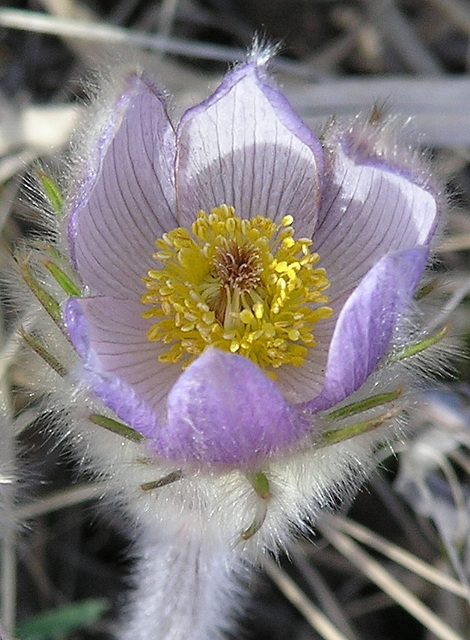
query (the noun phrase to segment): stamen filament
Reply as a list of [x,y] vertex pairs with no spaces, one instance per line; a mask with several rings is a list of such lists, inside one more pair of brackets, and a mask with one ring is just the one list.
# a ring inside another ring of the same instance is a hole
[[162,263],[161,269],[151,269],[144,280],[147,290],[141,301],[151,307],[141,315],[157,319],[147,332],[148,340],[161,342],[170,347],[158,357],[162,362],[180,362],[185,368],[209,345],[248,357],[264,368],[276,369],[284,364],[298,366],[304,363],[308,348],[314,347],[313,325],[332,314],[332,309],[322,305],[328,300],[324,293],[330,284],[323,269],[313,267],[319,260],[318,254],[310,252],[311,239],[294,239],[293,216],[287,215],[277,224],[263,216],[247,219],[237,217],[232,207],[223,205],[207,213],[201,210],[191,229],[178,228],[164,235],[156,241],[157,251],[153,257]]

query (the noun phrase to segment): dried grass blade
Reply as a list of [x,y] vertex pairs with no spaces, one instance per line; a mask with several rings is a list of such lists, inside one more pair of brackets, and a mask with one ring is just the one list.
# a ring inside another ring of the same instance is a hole
[[265,558],[263,565],[266,572],[282,593],[297,609],[324,640],[350,640],[342,632],[338,630],[324,614],[310,601],[294,581],[271,559]]
[[454,579],[425,562],[408,551],[392,543],[365,527],[349,519],[336,516],[326,516],[326,521],[332,524],[336,530],[338,529],[386,556],[388,558],[403,567],[439,587],[462,597],[467,597],[467,592],[464,586]]
[[408,589],[404,586],[376,561],[364,551],[351,538],[323,523],[318,527],[327,540],[354,565],[386,594],[421,623],[440,640],[465,640],[465,638],[451,628],[436,615]]

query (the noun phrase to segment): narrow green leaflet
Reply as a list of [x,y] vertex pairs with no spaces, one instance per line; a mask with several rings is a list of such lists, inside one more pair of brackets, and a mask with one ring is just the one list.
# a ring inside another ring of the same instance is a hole
[[444,326],[441,330],[417,342],[405,347],[391,356],[388,362],[397,362],[416,355],[437,343],[445,336],[448,330],[448,326]]
[[261,511],[259,515],[248,528],[243,531],[241,535],[242,540],[247,540],[254,536],[261,528],[264,523],[267,512],[266,508]]
[[18,625],[16,631],[15,636],[20,640],[60,640],[73,632],[84,628],[99,620],[108,609],[109,605],[108,601],[104,599],[89,599],[62,606],[36,616]]
[[149,491],[154,489],[158,489],[179,480],[184,476],[181,470],[176,470],[157,480],[141,484],[141,489],[145,491]]
[[63,198],[58,186],[50,176],[42,170],[38,170],[36,174],[45,194],[51,205],[55,213],[60,214],[63,209]]
[[47,349],[41,343],[28,333],[21,327],[19,330],[22,337],[29,346],[59,375],[64,378],[67,374],[67,370]]
[[119,435],[134,442],[141,442],[145,437],[127,425],[118,421],[103,415],[97,414],[91,414],[88,419],[93,423],[111,432]]
[[415,300],[419,300],[418,301],[422,299],[428,295],[433,292],[433,291],[436,287],[438,283],[438,278],[434,278],[428,283],[422,287],[416,292],[415,296]]
[[81,297],[81,291],[65,273],[54,262],[47,260],[43,262],[45,266],[65,293],[70,296]]
[[379,415],[372,419],[352,424],[342,428],[328,431],[323,434],[319,443],[319,446],[329,446],[344,441],[371,431],[381,426],[396,416],[400,413],[400,409],[393,409]]
[[60,306],[57,300],[46,291],[38,282],[34,276],[30,268],[26,257],[20,257],[18,263],[24,280],[26,284],[56,324],[61,326],[62,322]]
[[400,397],[402,389],[398,388],[391,392],[371,396],[363,400],[347,405],[329,413],[326,417],[330,420],[340,420],[388,403]]
[[269,483],[268,479],[264,473],[260,472],[256,472],[247,476],[255,491],[261,498],[266,499],[270,498],[270,490]]
[[249,527],[242,531],[241,536],[241,540],[247,540],[256,534],[262,526],[265,520],[267,511],[267,502],[271,496],[269,481],[266,475],[262,471],[251,474],[248,474],[247,477],[256,493],[264,501],[262,505],[258,505],[258,511],[252,523]]

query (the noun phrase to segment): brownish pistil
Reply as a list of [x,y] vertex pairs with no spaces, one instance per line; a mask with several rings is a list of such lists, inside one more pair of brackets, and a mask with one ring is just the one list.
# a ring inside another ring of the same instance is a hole
[[234,240],[226,240],[223,245],[217,247],[215,256],[211,264],[214,277],[221,283],[218,293],[210,302],[210,306],[219,322],[224,325],[227,306],[240,294],[247,293],[258,288],[261,282],[262,267],[258,250],[254,247],[247,244],[240,245]]
[[153,255],[160,264],[159,269],[150,269],[144,280],[147,291],[142,296],[142,302],[151,306],[141,314],[146,319],[156,319],[146,334],[150,341],[159,341],[168,347],[158,356],[161,362],[178,363],[185,369],[210,345],[250,359],[263,369],[269,368],[269,373],[285,364],[300,366],[304,364],[308,350],[315,345],[313,328],[318,321],[331,315],[331,309],[320,305],[328,301],[324,293],[330,284],[323,269],[315,267],[320,257],[310,250],[312,240],[295,238],[292,215],[286,215],[277,223],[266,217],[239,218],[232,207],[223,204],[207,213],[200,210],[190,229],[179,227],[168,232],[156,240],[157,252]]

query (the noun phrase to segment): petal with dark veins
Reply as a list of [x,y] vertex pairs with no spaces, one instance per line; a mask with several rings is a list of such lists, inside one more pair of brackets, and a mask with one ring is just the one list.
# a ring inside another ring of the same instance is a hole
[[249,64],[228,75],[210,98],[185,113],[177,130],[177,165],[176,180],[178,215],[180,226],[190,227],[200,209],[208,211],[222,204],[233,206],[237,215],[243,218],[262,216],[268,217],[279,223],[284,216],[293,215],[297,236],[312,237],[318,211],[323,163],[322,147],[316,137],[291,108],[284,96],[264,82],[261,71],[253,64]]
[[69,224],[69,235],[72,253],[78,273],[92,295],[113,295],[123,298],[140,298],[144,290],[141,279],[152,265],[155,239],[176,226],[174,181],[175,135],[165,110],[165,106],[159,93],[144,77],[133,75],[128,79],[128,87],[115,105],[113,122],[102,131],[95,154],[94,162],[90,164],[78,190],[73,196],[73,204]]

